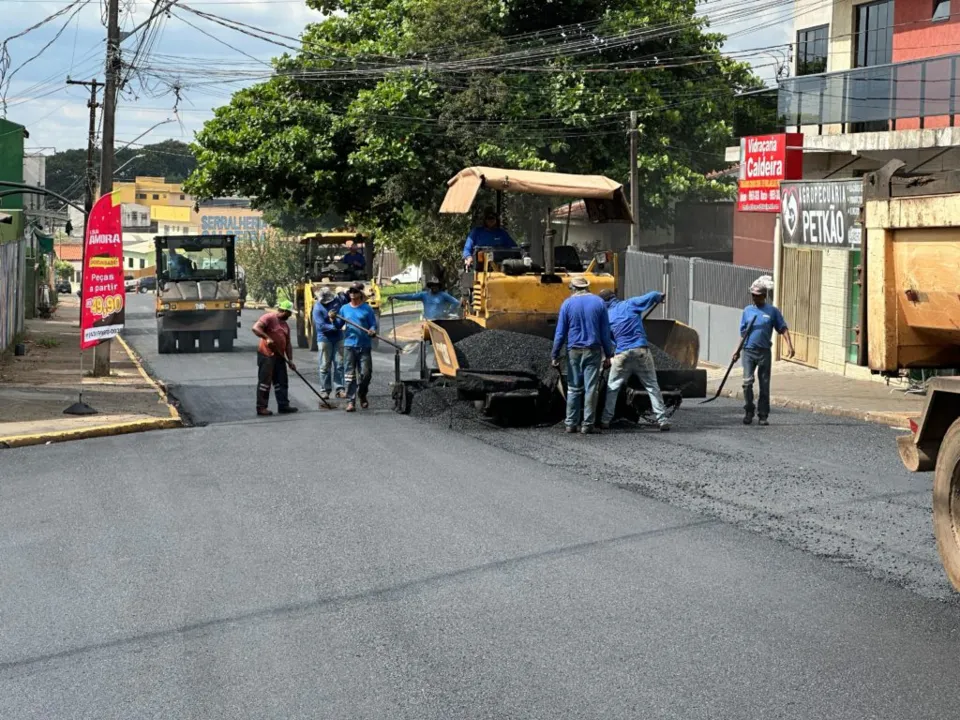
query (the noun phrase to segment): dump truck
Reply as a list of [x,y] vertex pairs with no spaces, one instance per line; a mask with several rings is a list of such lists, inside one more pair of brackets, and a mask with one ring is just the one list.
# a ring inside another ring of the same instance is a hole
[[[570,295],[569,284],[574,276],[585,276],[590,282],[590,291],[597,294],[606,289],[617,291],[619,271],[617,254],[609,251],[595,253],[585,265],[576,247],[558,244],[548,216],[539,247],[541,263],[523,248],[474,248],[472,268],[461,277],[461,289],[468,298],[464,319],[425,322],[420,357],[420,379],[394,391],[395,409],[401,412],[409,410],[410,392],[418,382],[424,383],[441,376],[456,382],[460,393],[490,415],[509,415],[544,402],[534,377],[494,368],[460,368],[454,345],[471,335],[488,330],[504,330],[553,339],[561,305]],[[592,223],[632,223],[633,219],[622,185],[606,177],[479,167],[466,168],[451,179],[439,212],[446,214],[464,214],[470,212],[481,189],[495,191],[497,214],[501,213],[504,192],[581,200]],[[706,371],[698,369],[699,337],[695,330],[675,320],[647,321],[651,340],[676,359],[682,369],[659,375],[666,400],[676,407],[684,397],[706,397]],[[623,413],[636,417],[650,410],[649,399],[640,384],[634,383],[625,391]],[[427,344],[432,348],[437,371],[428,366]]]
[[178,352],[213,352],[216,348],[223,352],[232,351],[239,327],[242,302],[236,276],[235,253],[235,235],[176,235],[155,237],[156,263],[156,308],[158,352],[162,354]]
[[[960,366],[960,192],[960,172],[901,174],[904,163],[897,160],[864,177],[863,240],[860,280],[862,297],[858,362],[878,374],[895,376],[906,370],[956,371]],[[910,433],[896,439],[900,456],[907,469],[914,472],[934,472],[932,504],[935,539],[947,575],[954,587],[960,591],[960,376],[932,378],[927,384],[925,405],[920,417],[910,419]]]
[[[354,282],[361,282],[369,304],[379,318],[381,305],[381,293],[373,275],[374,246],[372,238],[361,233],[342,231],[308,233],[301,238],[303,271],[302,277],[296,288],[296,327],[298,347],[317,351],[317,337],[312,318],[312,309],[321,290],[325,286],[338,293],[343,292]],[[341,261],[343,257],[354,244],[360,248],[365,259],[365,265],[362,270],[353,268]]]

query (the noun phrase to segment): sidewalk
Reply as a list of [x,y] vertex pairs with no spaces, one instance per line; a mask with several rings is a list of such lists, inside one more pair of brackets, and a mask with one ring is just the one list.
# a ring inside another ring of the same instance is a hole
[[13,447],[181,426],[181,419],[176,410],[166,402],[164,392],[145,372],[126,343],[117,338],[111,345],[111,377],[97,378],[88,376],[93,364],[93,349],[84,352],[83,401],[99,412],[95,416],[65,416],[62,411],[78,400],[80,385],[79,306],[77,297],[62,297],[53,319],[35,319],[26,321],[26,355],[15,357],[12,351],[0,358],[0,447]]
[[[909,429],[908,419],[921,414],[925,400],[925,396],[905,393],[906,385],[860,380],[824,372],[788,361],[774,361],[771,385],[771,406],[776,407],[796,408],[829,415],[849,417]],[[742,399],[742,368],[738,362],[731,372],[721,396]],[[712,398],[727,368],[706,367],[708,375],[708,396]]]

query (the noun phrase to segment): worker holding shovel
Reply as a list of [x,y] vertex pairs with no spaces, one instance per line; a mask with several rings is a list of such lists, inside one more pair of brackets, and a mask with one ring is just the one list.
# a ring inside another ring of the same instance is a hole
[[290,332],[287,321],[294,311],[292,302],[284,300],[278,303],[277,311],[267,312],[254,324],[252,331],[260,340],[257,353],[258,371],[257,404],[257,416],[269,416],[273,414],[268,407],[271,384],[273,385],[280,414],[296,413],[298,409],[289,404],[287,364],[294,370]]
[[352,285],[348,291],[349,303],[341,308],[337,316],[345,322],[346,335],[344,341],[346,394],[348,403],[345,409],[349,412],[355,412],[357,399],[363,409],[370,407],[367,396],[372,376],[372,338],[376,336],[378,329],[377,318],[372,308],[367,304],[362,289]]
[[[770,406],[770,385],[772,366],[772,334],[774,330],[785,338],[788,348],[788,358],[792,358],[795,353],[788,327],[779,309],[767,302],[768,291],[772,286],[772,279],[768,276],[762,276],[750,286],[753,303],[745,308],[741,317],[740,332],[742,338],[744,412],[743,424],[751,425],[756,411],[759,425],[767,426]],[[759,396],[755,405],[753,388],[755,375],[759,382]],[[736,362],[742,352],[738,348],[731,361]]]

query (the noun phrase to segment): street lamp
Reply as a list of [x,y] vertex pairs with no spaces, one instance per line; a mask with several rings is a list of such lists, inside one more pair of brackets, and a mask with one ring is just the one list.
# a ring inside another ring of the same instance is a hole
[[119,176],[121,170],[136,160],[146,157],[142,153],[133,157],[129,160],[121,165],[114,173],[115,176]]

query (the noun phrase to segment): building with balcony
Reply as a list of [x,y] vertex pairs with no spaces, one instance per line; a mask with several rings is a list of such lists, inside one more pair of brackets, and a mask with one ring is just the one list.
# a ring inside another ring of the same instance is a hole
[[[794,10],[792,77],[779,81],[778,106],[782,132],[803,134],[803,180],[837,180],[858,178],[896,158],[904,162],[906,172],[944,171],[960,167],[960,0],[833,0],[796,0]],[[776,215],[738,212],[739,219],[769,226],[770,245],[778,286],[778,300],[793,329],[805,342],[801,362],[832,372],[861,376],[866,371],[855,363],[859,334],[859,249],[792,247],[781,244]],[[740,148],[728,148],[727,160],[739,162]],[[735,237],[734,257],[739,256]]]

